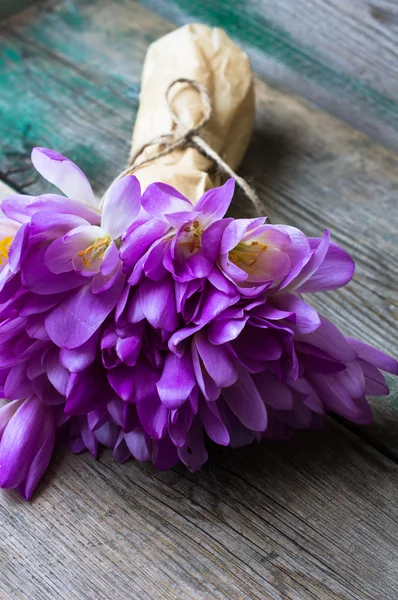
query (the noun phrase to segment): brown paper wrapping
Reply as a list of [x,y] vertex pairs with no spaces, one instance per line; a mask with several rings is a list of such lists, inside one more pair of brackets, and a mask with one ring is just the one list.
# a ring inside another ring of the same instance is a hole
[[[254,99],[251,69],[247,55],[220,29],[213,29],[201,24],[188,24],[154,42],[149,48],[143,68],[140,104],[132,139],[132,155],[141,147],[162,135],[173,131],[176,127],[166,100],[166,92],[170,84],[177,79],[184,78],[194,80],[204,85],[210,97],[212,108],[211,118],[199,134],[224,160],[234,170],[239,166],[251,137],[254,117]],[[144,190],[153,181],[161,181],[172,185],[193,202],[197,201],[204,191],[221,183],[220,175],[213,162],[191,147],[185,147],[174,151],[134,170]],[[194,127],[203,115],[200,95],[187,84],[179,83],[172,87],[169,98],[175,113],[186,128]],[[137,159],[137,163],[149,156],[156,155],[162,147],[158,145],[151,145]]]

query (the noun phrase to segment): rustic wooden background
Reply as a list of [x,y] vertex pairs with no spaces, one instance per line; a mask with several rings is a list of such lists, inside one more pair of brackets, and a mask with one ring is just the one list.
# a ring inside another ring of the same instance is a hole
[[[0,194],[11,188],[34,194],[44,188],[29,163],[30,148],[37,145],[51,147],[73,158],[89,176],[97,192],[103,191],[125,162],[138,99],[141,66],[148,44],[180,24],[196,20],[223,27],[248,51],[256,71],[257,115],[255,134],[241,172],[255,183],[273,222],[285,222],[300,227],[309,235],[319,235],[325,226],[357,261],[356,276],[348,288],[312,299],[314,304],[348,333],[391,353],[397,353],[398,105],[398,6],[395,0],[197,0],[55,0],[37,3],[0,24],[0,180]],[[366,428],[353,428],[331,418],[324,432],[304,432],[288,443],[268,443],[234,451],[213,447],[208,465],[194,476],[181,467],[164,474],[133,462],[118,467],[106,451],[96,463],[89,457],[58,453],[31,504],[21,501],[14,492],[0,494],[0,598],[6,600],[142,600],[259,599],[292,600],[398,600],[398,384],[390,377],[391,397],[372,400],[376,424]],[[249,208],[237,197],[234,213],[249,216]]]

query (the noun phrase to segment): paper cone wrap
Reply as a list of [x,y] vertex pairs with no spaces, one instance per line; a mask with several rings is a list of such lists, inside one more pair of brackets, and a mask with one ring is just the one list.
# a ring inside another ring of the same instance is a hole
[[[132,139],[132,155],[144,145],[176,128],[166,97],[167,88],[177,79],[186,78],[204,85],[210,98],[212,110],[210,120],[202,129],[199,134],[224,161],[234,170],[239,166],[251,137],[254,117],[254,99],[251,69],[247,55],[220,29],[213,29],[201,24],[190,24],[180,28],[156,41],[149,48],[143,68],[140,104]],[[193,202],[197,201],[204,191],[221,183],[220,173],[213,161],[204,156],[195,147],[180,148],[139,167],[134,171],[144,190],[151,182],[160,181],[172,185]],[[203,106],[200,94],[187,84],[181,83],[174,85],[169,96],[170,103],[180,122],[188,129],[198,124],[203,114]],[[158,154],[164,147],[158,143],[145,149],[136,160],[136,165],[145,158]]]

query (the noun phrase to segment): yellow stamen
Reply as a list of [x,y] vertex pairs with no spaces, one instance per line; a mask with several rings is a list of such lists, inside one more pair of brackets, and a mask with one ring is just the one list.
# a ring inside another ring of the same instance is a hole
[[267,246],[256,241],[253,241],[249,244],[241,242],[229,252],[229,260],[237,266],[247,273],[254,273],[254,266],[262,252],[266,251]]
[[94,243],[78,253],[79,256],[83,258],[84,265],[88,268],[90,267],[93,260],[98,258],[101,262],[107,249],[109,246],[111,241],[111,237],[104,237],[96,240]]
[[202,247],[201,240],[202,231],[200,229],[200,224],[199,220],[195,220],[191,225],[187,225],[183,230],[187,233],[191,234],[187,240],[183,242],[180,242],[180,246],[187,247],[191,254],[198,250]]
[[6,262],[8,259],[9,250],[14,238],[11,236],[7,236],[1,240],[0,241],[0,265]]
[[195,253],[194,252],[202,247],[201,242],[201,237],[198,233],[193,233],[188,241],[179,243],[181,246],[188,247],[191,254]]

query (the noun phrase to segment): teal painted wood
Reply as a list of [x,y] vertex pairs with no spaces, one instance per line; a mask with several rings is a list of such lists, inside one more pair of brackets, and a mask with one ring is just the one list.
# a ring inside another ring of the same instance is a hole
[[17,13],[32,4],[36,0],[0,0],[0,20],[9,17],[14,14]]
[[388,145],[398,148],[398,82],[397,73],[398,7],[395,2],[384,3],[379,0],[370,3],[366,0],[335,0],[277,0],[216,0],[140,0],[141,4],[180,24],[190,21],[200,21],[223,28],[246,48],[257,71],[274,84],[300,94],[324,109]]

